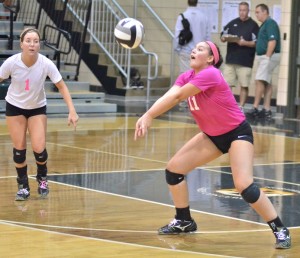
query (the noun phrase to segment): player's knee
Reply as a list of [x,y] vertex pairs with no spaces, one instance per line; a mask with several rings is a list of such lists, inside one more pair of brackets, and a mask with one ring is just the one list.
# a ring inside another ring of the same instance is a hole
[[24,163],[26,159],[26,149],[22,150],[19,150],[15,148],[13,148],[13,159],[15,163],[20,164]]
[[241,195],[246,202],[251,203],[251,204],[256,202],[259,199],[260,195],[260,189],[256,184],[252,183],[247,188],[242,191]]
[[45,149],[40,153],[33,152],[36,160],[37,162],[42,163],[46,162],[48,158],[48,154],[46,149]]
[[183,174],[179,174],[172,172],[167,169],[165,171],[166,178],[166,182],[170,185],[176,185],[183,181],[185,177]]

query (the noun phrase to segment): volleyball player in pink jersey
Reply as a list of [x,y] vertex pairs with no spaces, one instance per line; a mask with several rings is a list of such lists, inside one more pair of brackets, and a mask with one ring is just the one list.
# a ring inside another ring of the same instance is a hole
[[43,55],[39,54],[40,46],[40,34],[35,28],[27,28],[20,34],[20,44],[22,52],[14,55],[5,60],[0,69],[0,81],[7,79],[11,76],[11,81],[5,98],[6,102],[6,120],[8,128],[13,144],[13,157],[18,177],[17,176],[18,189],[15,200],[19,201],[23,201],[28,199],[30,195],[30,189],[28,180],[26,156],[27,143],[26,142],[26,133],[29,132],[31,143],[37,166],[37,172],[36,179],[38,183],[38,193],[43,197],[47,197],[49,190],[47,179],[47,164],[48,154],[46,148],[46,135],[47,127],[46,104],[47,104],[44,86],[47,75],[56,86],[63,97],[69,109],[68,123],[77,126],[78,116],[75,109],[68,89],[62,78],[62,76],[53,62]]
[[165,170],[167,183],[172,196],[176,211],[175,218],[168,224],[158,230],[158,234],[175,234],[193,232],[197,230],[197,226],[190,213],[187,183],[184,176],[197,167],[201,166],[217,158],[223,154],[228,152],[235,187],[244,199],[268,224],[272,230],[276,239],[275,248],[282,249],[290,248],[291,242],[289,231],[283,224],[270,200],[253,181],[253,167],[254,151],[252,130],[235,100],[230,88],[224,79],[219,69],[223,61],[218,48],[213,42],[205,41],[197,44],[191,54],[190,65],[192,69],[180,74],[172,88],[153,104],[153,106],[136,122],[135,135],[135,140],[139,137],[143,137],[151,125],[153,119],[169,110],[183,100],[187,99],[190,111],[201,131],[191,139],[170,159]]

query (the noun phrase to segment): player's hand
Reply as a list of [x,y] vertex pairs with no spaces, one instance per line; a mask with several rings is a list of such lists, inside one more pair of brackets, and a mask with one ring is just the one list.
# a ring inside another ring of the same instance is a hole
[[146,113],[140,118],[138,120],[136,124],[135,131],[134,140],[137,140],[138,137],[144,137],[148,130],[148,129],[151,125],[152,121],[152,117],[150,116]]
[[70,112],[68,116],[68,126],[70,126],[72,124],[74,126],[74,130],[76,130],[77,123],[79,119],[79,117],[77,113],[75,112]]

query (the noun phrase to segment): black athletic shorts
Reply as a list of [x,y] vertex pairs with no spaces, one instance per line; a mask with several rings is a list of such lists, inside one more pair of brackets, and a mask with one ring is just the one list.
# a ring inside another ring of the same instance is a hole
[[10,104],[11,103],[6,102],[6,116],[17,116],[21,115],[25,116],[28,120],[29,117],[42,114],[46,115],[46,106],[40,107],[41,108],[31,109],[23,109]]
[[229,150],[231,146],[231,143],[236,140],[244,140],[249,142],[253,144],[254,142],[252,129],[249,123],[245,120],[245,121],[241,123],[238,127],[229,132],[222,135],[216,136],[210,136],[206,134],[216,146],[222,153],[228,153]]

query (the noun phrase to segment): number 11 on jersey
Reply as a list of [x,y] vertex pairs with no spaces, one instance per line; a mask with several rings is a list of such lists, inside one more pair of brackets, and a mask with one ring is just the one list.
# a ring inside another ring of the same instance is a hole
[[200,109],[197,104],[195,96],[191,96],[193,97],[189,97],[188,100],[190,108],[190,110],[193,110],[191,111],[196,110],[200,110]]

